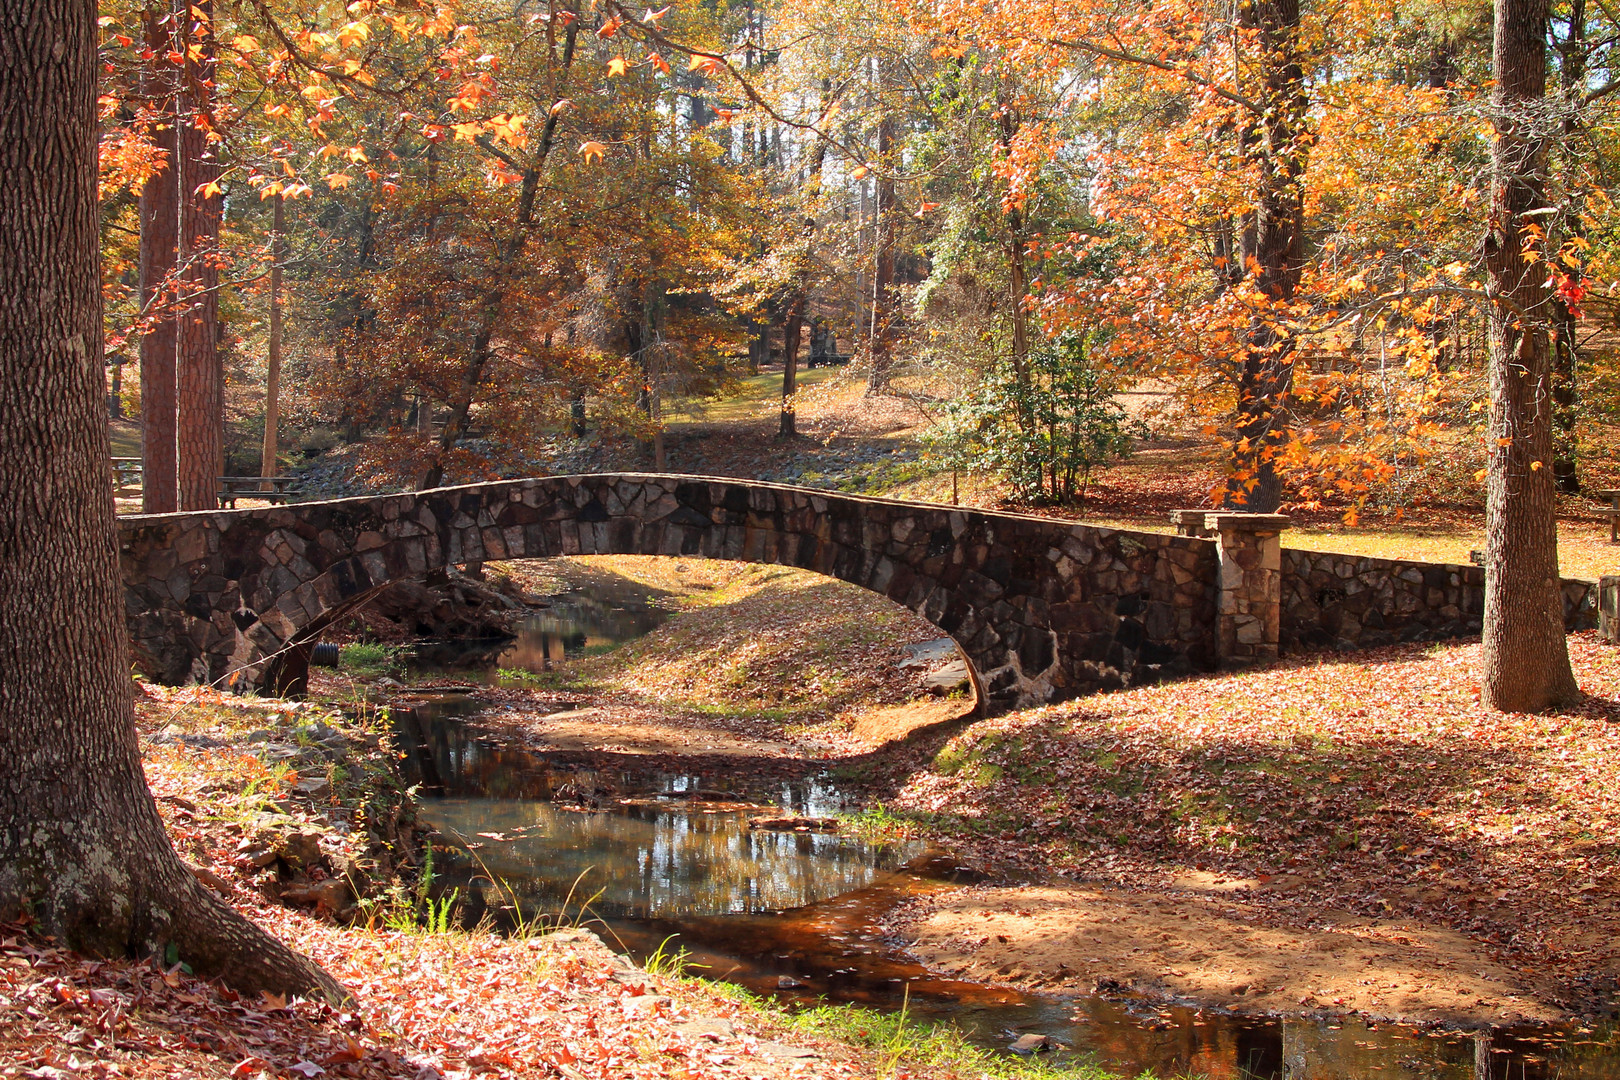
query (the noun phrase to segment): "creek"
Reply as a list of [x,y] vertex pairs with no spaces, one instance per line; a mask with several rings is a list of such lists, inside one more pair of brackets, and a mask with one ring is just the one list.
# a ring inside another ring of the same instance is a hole
[[[1575,1026],[1464,1032],[1342,1019],[1246,1017],[1113,995],[1057,996],[961,981],[927,971],[879,931],[883,916],[907,898],[973,879],[974,872],[917,843],[873,844],[834,833],[750,828],[749,818],[766,815],[817,818],[859,810],[860,797],[842,790],[811,761],[762,759],[740,766],[734,758],[670,771],[651,755],[534,752],[475,727],[480,706],[464,694],[445,693],[397,714],[400,749],[422,793],[422,818],[455,844],[436,864],[436,889],[455,892],[466,924],[488,916],[498,925],[580,923],[639,960],[681,951],[692,971],[795,1004],[848,1003],[954,1023],[981,1045],[1005,1047],[1022,1033],[1047,1034],[1075,1055],[1128,1075],[1307,1080],[1455,1078],[1459,1080],[1620,1080],[1620,1041],[1612,1029]],[[558,663],[645,633],[668,616],[643,596],[564,597],[512,641],[417,653],[418,668],[445,670],[468,682],[494,682],[502,670],[551,671]]]

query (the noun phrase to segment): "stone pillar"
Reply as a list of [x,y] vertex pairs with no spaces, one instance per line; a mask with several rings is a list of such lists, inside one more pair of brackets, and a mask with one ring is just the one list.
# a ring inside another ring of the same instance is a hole
[[1287,515],[1198,510],[1173,511],[1171,518],[1183,535],[1216,539],[1218,543],[1218,657],[1222,667],[1237,667],[1279,657],[1281,609],[1281,531],[1291,523]]

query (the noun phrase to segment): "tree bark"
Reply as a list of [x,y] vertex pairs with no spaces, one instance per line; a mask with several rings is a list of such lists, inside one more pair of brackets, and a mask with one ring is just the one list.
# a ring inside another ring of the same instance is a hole
[[172,849],[144,778],[135,738],[103,403],[97,180],[97,9],[94,0],[10,0],[0,10],[0,175],[7,196],[0,205],[0,413],[9,418],[0,428],[0,920],[30,913],[40,928],[68,947],[107,955],[164,954],[170,945],[199,972],[221,975],[241,990],[345,995],[330,976],[239,915],[197,882]]
[[[279,407],[279,391],[283,327],[282,294],[282,266],[286,255],[284,211],[284,199],[277,196],[273,208],[271,255],[272,262],[269,279],[269,325],[267,355],[267,373],[264,433],[261,454],[261,476],[269,477],[277,475]],[[269,490],[274,486],[267,482],[263,489]]]
[[161,22],[168,5],[150,4],[144,14],[146,44],[154,55],[142,68],[141,95],[148,110],[168,118],[157,125],[152,138],[166,162],[143,186],[140,196],[139,279],[144,328],[140,343],[140,367],[142,446],[142,508],[144,513],[171,513],[178,509],[176,445],[176,322],[172,315],[171,277],[176,264],[179,200],[176,142],[177,83],[175,68],[165,57],[170,50],[170,26]]
[[1552,467],[1552,372],[1549,325],[1555,317],[1540,253],[1526,247],[1526,214],[1544,210],[1548,135],[1539,112],[1545,98],[1548,0],[1496,0],[1493,56],[1495,131],[1490,226],[1484,243],[1490,304],[1490,412],[1485,555],[1486,578],[1482,647],[1482,702],[1502,711],[1542,712],[1580,697],[1567,652],[1557,560],[1556,496]]
[[1264,76],[1260,112],[1240,135],[1245,155],[1259,172],[1255,209],[1241,240],[1244,268],[1253,267],[1258,288],[1268,307],[1255,313],[1248,328],[1238,388],[1236,439],[1232,452],[1225,504],[1230,508],[1262,513],[1275,513],[1281,501],[1282,481],[1278,458],[1289,437],[1287,402],[1293,383],[1294,341],[1282,326],[1281,310],[1295,298],[1304,261],[1303,178],[1309,140],[1306,96],[1299,40],[1301,14],[1299,0],[1258,0],[1241,6],[1240,22],[1258,31]]
[[208,194],[203,190],[220,176],[215,150],[207,138],[212,128],[212,93],[207,84],[213,79],[212,0],[192,0],[184,17],[183,40],[202,49],[201,60],[188,60],[185,70],[178,138],[179,211],[184,309],[179,318],[176,366],[178,397],[176,431],[179,508],[183,511],[216,509],[219,478],[223,469],[221,371],[217,339],[219,271],[216,263],[222,203],[220,196]]

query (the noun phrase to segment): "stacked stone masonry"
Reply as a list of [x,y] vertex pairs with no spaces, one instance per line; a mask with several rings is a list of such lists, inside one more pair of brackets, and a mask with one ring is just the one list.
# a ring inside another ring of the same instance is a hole
[[[151,677],[165,682],[204,681],[237,688],[286,687],[285,672],[320,634],[389,583],[463,563],[587,554],[636,554],[707,557],[799,566],[862,586],[920,613],[958,641],[992,707],[1045,702],[1303,651],[1353,648],[1478,634],[1484,573],[1476,567],[1384,560],[1280,547],[1284,518],[1178,511],[1186,537],[1116,530],[1035,517],[844,495],[756,482],[643,474],[599,474],[519,480],[259,509],[120,518],[127,619],[137,663]],[[1572,628],[1595,625],[1593,583],[1565,581],[1565,617]]]
[[[1403,642],[1448,639],[1480,633],[1483,609],[1484,573],[1482,567],[1384,559],[1284,548],[1282,552],[1281,643],[1282,652],[1367,648]],[[1562,583],[1566,627],[1572,630],[1596,626],[1596,583],[1566,578]]]
[[1215,666],[1216,544],[1207,540],[1099,528],[1034,517],[849,496],[754,482],[632,473],[530,479],[252,510],[121,518],[121,547],[129,623],[136,660],[152,678],[173,682],[196,680],[244,688],[275,682],[275,665],[392,581],[467,562],[593,554],[697,556],[798,566],[865,587],[916,611],[953,636],[973,665],[990,703],[1002,706],[1068,699],[1081,694],[1188,674]]

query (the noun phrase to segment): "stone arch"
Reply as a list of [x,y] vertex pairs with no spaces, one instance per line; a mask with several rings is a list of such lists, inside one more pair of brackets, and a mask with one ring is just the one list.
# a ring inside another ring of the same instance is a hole
[[594,554],[673,555],[796,566],[864,587],[920,614],[956,640],[991,705],[1036,703],[1213,667],[1215,660],[1215,551],[1210,540],[1094,528],[1050,519],[862,497],[741,480],[649,474],[593,474],[495,482],[405,494],[315,502],[268,509],[123,518],[121,537],[130,624],[138,661],[158,679],[204,678],[245,688],[283,679],[287,660],[333,621],[389,582],[468,562]]

